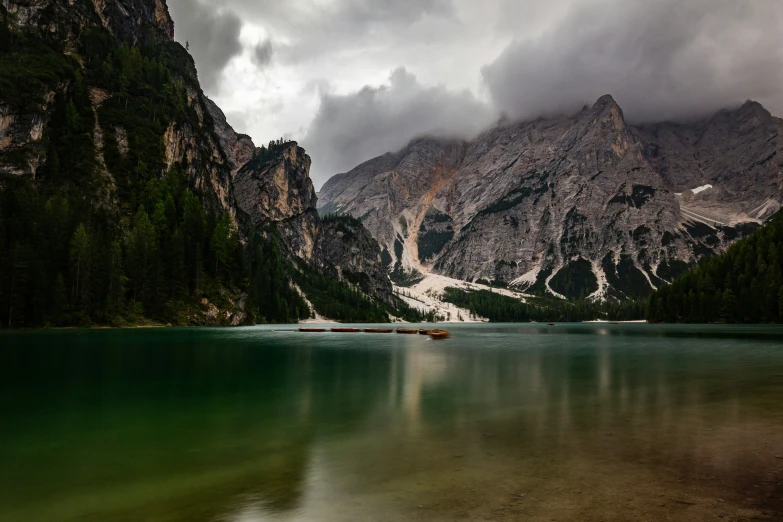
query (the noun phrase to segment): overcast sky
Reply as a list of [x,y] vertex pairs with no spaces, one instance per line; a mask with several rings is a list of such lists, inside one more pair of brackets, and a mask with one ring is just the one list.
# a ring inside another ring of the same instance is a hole
[[258,145],[283,136],[299,141],[313,158],[312,176],[317,188],[333,174],[346,171],[370,158],[400,148],[419,134],[471,137],[504,114],[517,120],[574,111],[604,94],[612,93],[631,122],[698,117],[754,98],[776,115],[783,115],[783,0],[424,0],[168,0],[178,41],[189,42],[205,92],[219,104],[236,130],[251,135]]

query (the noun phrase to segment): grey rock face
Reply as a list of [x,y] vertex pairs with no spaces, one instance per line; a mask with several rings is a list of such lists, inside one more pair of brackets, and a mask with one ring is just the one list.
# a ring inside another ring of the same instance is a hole
[[[432,139],[422,139],[414,142],[406,149],[396,154],[388,154],[361,165],[349,173],[333,177],[324,187],[319,196],[319,210],[322,215],[331,213],[350,214],[361,219],[379,242],[392,256],[393,264],[401,263],[405,268],[413,268],[417,266],[418,255],[416,251],[418,231],[439,190],[451,180],[464,159],[465,143],[457,141],[446,142]],[[403,246],[402,251],[394,246],[399,237]]]
[[[17,175],[34,174],[37,169],[43,162],[45,158],[45,147],[41,140],[43,136],[46,119],[42,114],[27,114],[16,111],[8,105],[0,105],[0,173]],[[8,161],[3,158],[13,155],[23,156],[24,161]]]
[[314,254],[315,265],[343,281],[357,286],[365,293],[393,306],[394,302],[393,288],[381,258],[381,251],[377,242],[360,222],[356,223],[345,219],[325,220],[320,223]]
[[[725,111],[708,120],[688,125],[629,126],[611,96],[603,97],[592,107],[574,116],[497,126],[466,144],[427,139],[415,141],[398,153],[381,156],[329,181],[320,192],[320,212],[348,213],[361,219],[392,258],[408,269],[427,269],[463,280],[483,279],[556,293],[549,284],[563,267],[580,268],[589,261],[595,280],[585,284],[593,297],[640,297],[704,256],[721,251],[779,208],[783,192],[778,154],[781,144],[778,132],[782,123],[753,102],[736,111]],[[689,189],[713,185],[695,193]]]
[[254,227],[274,226],[286,239],[287,244],[295,255],[307,261],[312,259],[315,240],[318,228],[318,217],[316,209],[316,195],[309,174],[311,159],[295,142],[290,142],[283,147],[274,159],[264,161],[252,160],[239,169],[234,179],[235,194],[239,208],[249,215]]
[[214,123],[215,132],[219,139],[221,146],[227,157],[231,171],[232,178],[236,176],[240,168],[250,161],[253,157],[256,148],[252,140],[249,136],[236,133],[233,128],[229,125],[223,112],[211,99],[205,97],[206,107]]
[[[736,111],[723,111],[708,120],[689,125],[667,123],[636,128],[634,134],[645,146],[645,157],[672,191],[682,194],[681,206],[689,213],[704,216],[717,222],[727,224],[751,220],[765,220],[780,209],[783,190],[782,147],[783,120],[775,118],[758,103],[748,102]],[[712,189],[693,194],[690,189],[711,185]]]
[[365,293],[390,305],[394,303],[393,289],[381,257],[381,251],[377,242],[358,220],[347,218],[320,220],[316,209],[317,199],[309,174],[311,159],[294,141],[284,145],[270,158],[254,158],[239,169],[234,179],[234,187],[238,206],[249,218],[252,226],[261,231],[273,227],[282,238],[288,250],[297,257],[341,280],[359,288]]
[[36,27],[53,34],[58,34],[67,42],[71,44],[78,38],[80,28],[92,26],[103,26],[121,40],[131,44],[140,46],[174,40],[174,24],[170,16],[165,0],[72,0],[65,2],[54,0],[4,0],[3,5],[21,27]]

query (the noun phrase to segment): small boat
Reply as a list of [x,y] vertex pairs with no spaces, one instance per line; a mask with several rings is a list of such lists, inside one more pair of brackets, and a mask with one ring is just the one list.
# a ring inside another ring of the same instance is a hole
[[371,328],[367,328],[363,331],[366,333],[377,334],[387,334],[392,333],[395,331],[392,329],[383,329]]
[[418,333],[421,335],[430,335],[430,334],[432,331],[433,330],[420,329]]
[[356,328],[331,328],[331,332],[336,333],[360,333],[361,331],[360,329]]
[[396,332],[398,333],[396,334],[417,334],[418,332],[418,330],[408,329],[401,328],[397,328]]
[[322,328],[299,328],[299,332],[306,333],[321,333],[326,332],[326,329]]
[[548,323],[549,326],[554,326],[557,324],[555,323]]
[[436,340],[444,340],[450,338],[450,334],[448,331],[442,330],[431,330],[429,333],[431,339]]

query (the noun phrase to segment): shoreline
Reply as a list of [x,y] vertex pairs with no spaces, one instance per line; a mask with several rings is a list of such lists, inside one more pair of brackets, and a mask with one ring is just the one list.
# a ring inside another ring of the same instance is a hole
[[608,321],[605,319],[594,319],[591,321],[582,321],[583,323],[588,324],[651,324],[647,319],[641,319],[634,321]]

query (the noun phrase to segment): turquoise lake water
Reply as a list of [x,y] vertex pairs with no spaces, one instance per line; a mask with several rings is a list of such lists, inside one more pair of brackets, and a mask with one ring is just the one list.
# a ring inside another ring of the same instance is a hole
[[438,343],[423,336],[352,334],[302,334],[280,326],[228,329],[179,329],[0,332],[0,520],[5,522],[162,521],[536,520],[783,520],[783,328],[762,326],[542,325],[482,325],[446,325],[454,337]]

